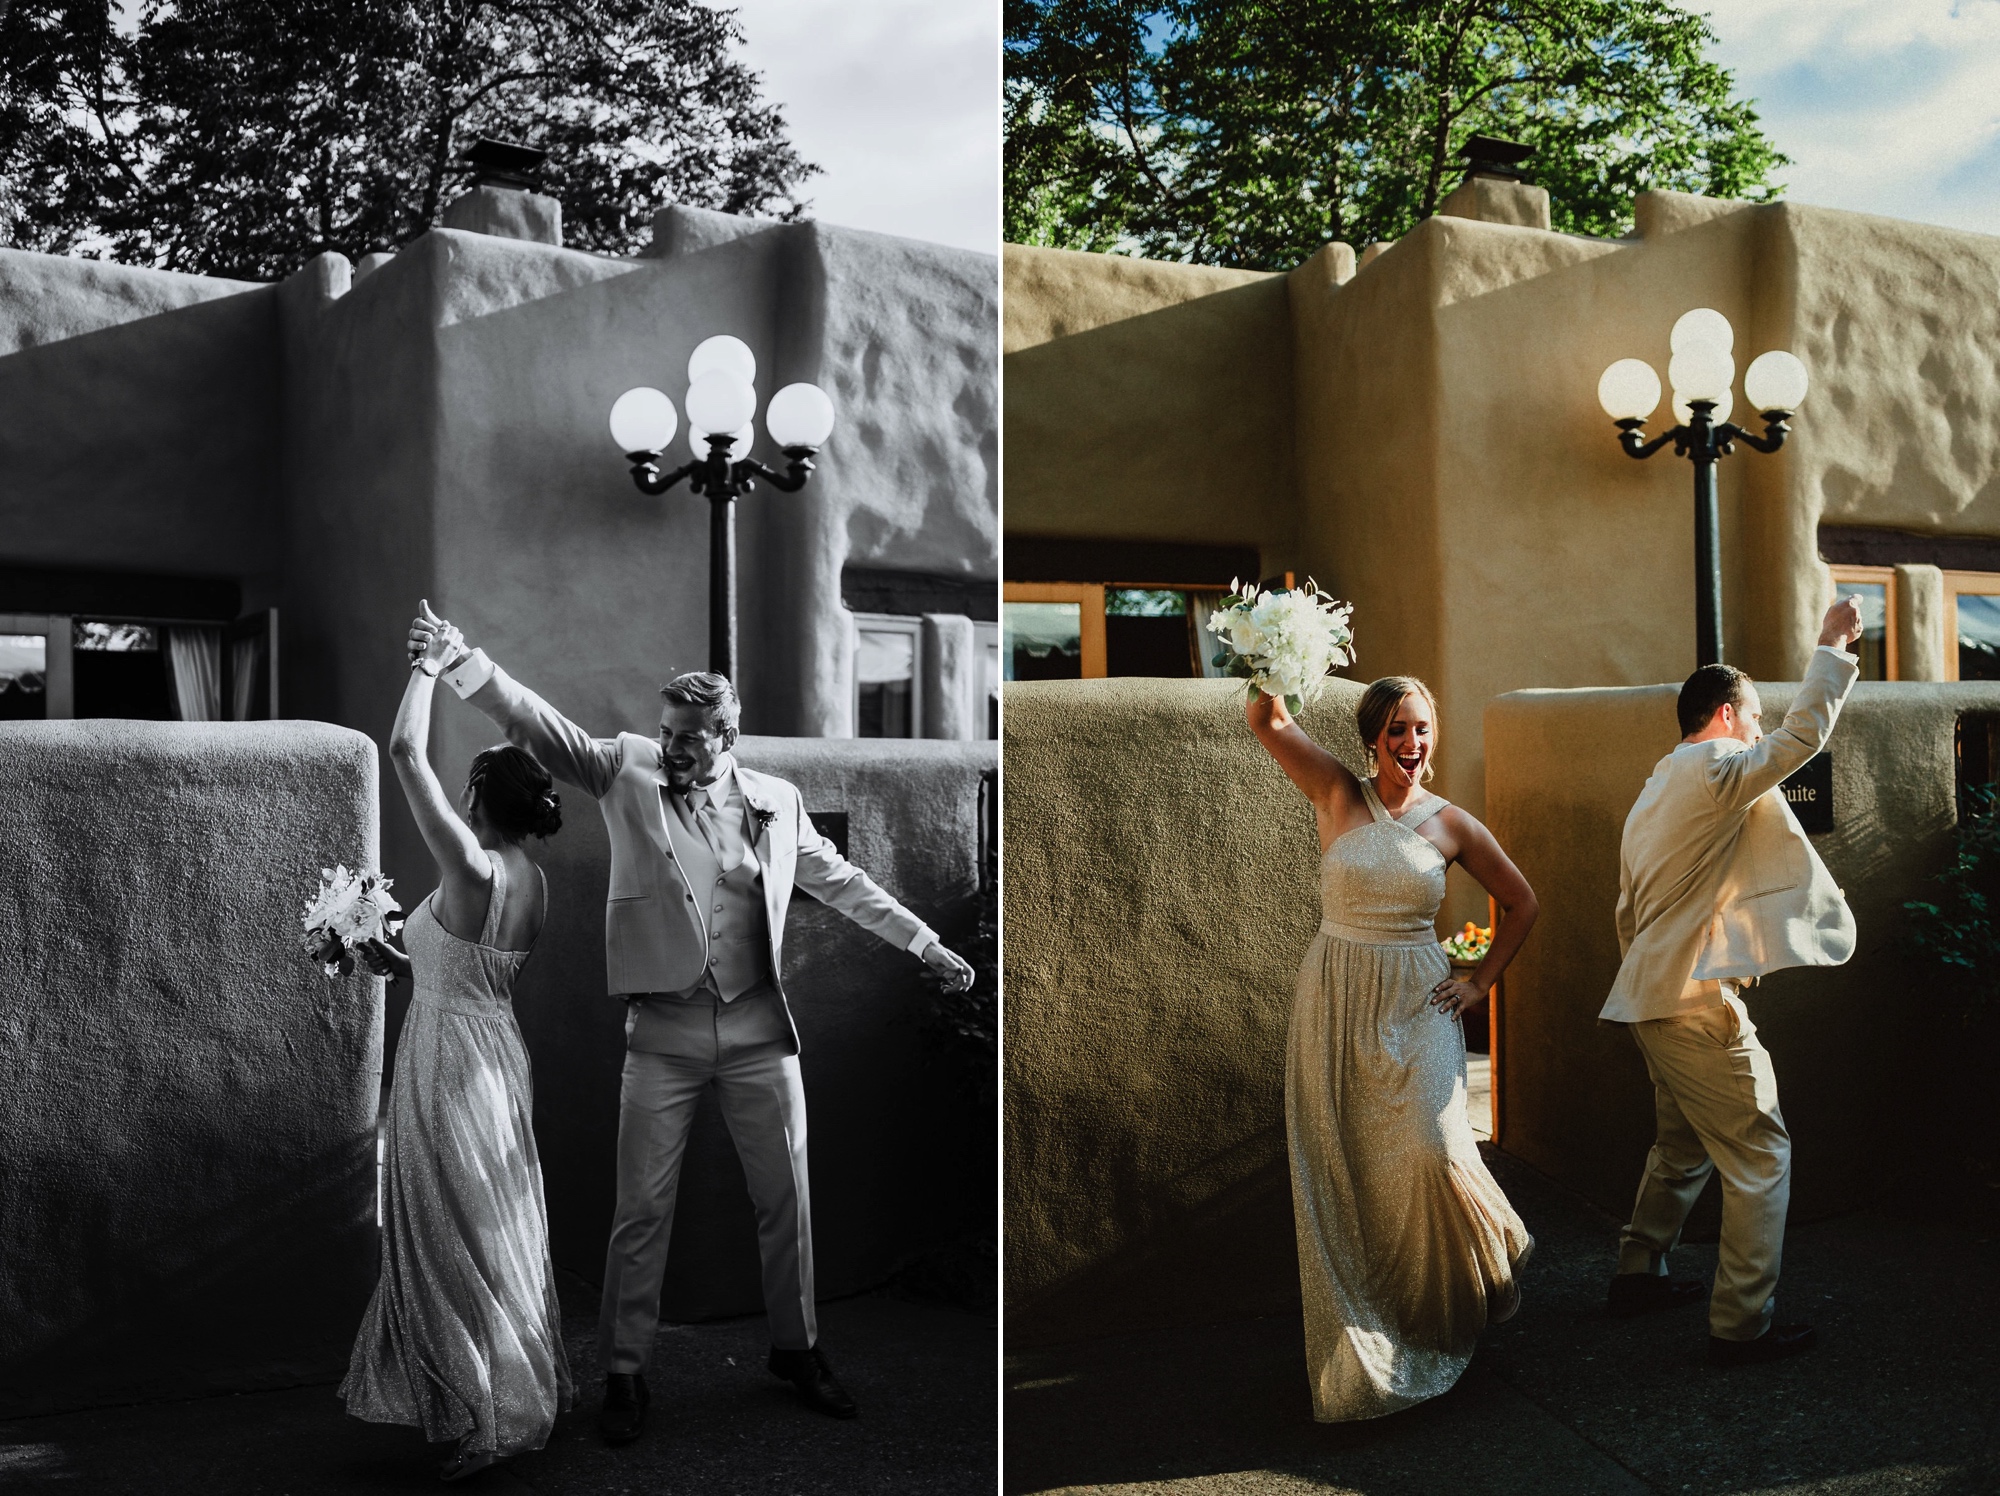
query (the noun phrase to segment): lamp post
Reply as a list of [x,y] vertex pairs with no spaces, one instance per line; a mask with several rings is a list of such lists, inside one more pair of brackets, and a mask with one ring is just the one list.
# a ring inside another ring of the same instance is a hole
[[1790,431],[1787,423],[1805,396],[1808,378],[1803,364],[1789,352],[1774,350],[1758,356],[1744,374],[1744,392],[1765,423],[1761,437],[1729,422],[1734,378],[1733,329],[1721,313],[1701,307],[1683,315],[1672,328],[1669,373],[1678,425],[1648,442],[1642,429],[1660,401],[1661,383],[1655,369],[1640,359],[1621,359],[1605,369],[1598,386],[1599,403],[1619,428],[1622,448],[1632,458],[1645,459],[1672,442],[1676,454],[1691,459],[1695,478],[1696,618],[1698,666],[1721,662],[1723,642],[1716,463],[1740,441],[1766,454],[1779,450]]
[[783,473],[749,457],[756,405],[754,353],[743,341],[723,334],[703,341],[689,359],[686,404],[691,462],[663,473],[661,461],[679,426],[674,404],[663,392],[645,386],[628,390],[613,404],[609,420],[612,436],[630,461],[633,482],[643,494],[660,495],[685,479],[693,492],[710,500],[710,670],[734,681],[737,666],[735,502],[762,480],[787,493],[802,489],[814,470],[813,457],[831,433],[835,412],[830,398],[813,384],[795,383],[778,390],[765,409],[765,429],[786,455],[787,465]]

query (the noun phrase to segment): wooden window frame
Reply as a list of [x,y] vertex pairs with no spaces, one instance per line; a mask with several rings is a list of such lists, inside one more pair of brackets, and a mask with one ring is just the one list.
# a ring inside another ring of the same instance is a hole
[[1003,586],[1003,602],[1042,603],[1074,603],[1080,606],[1080,656],[1081,678],[1101,679],[1107,676],[1107,658],[1105,624],[1105,594],[1109,583],[1049,583],[1005,582]]
[[[1900,680],[1900,646],[1898,625],[1899,585],[1894,566],[1830,565],[1829,569],[1837,596],[1843,583],[1885,586],[1885,679],[1891,681]],[[1955,647],[1951,667],[1955,679]],[[1955,625],[1955,602],[1952,611]]]
[[[906,738],[884,739],[880,741],[907,741],[924,737],[924,680],[925,654],[921,616],[856,612],[851,614],[855,624],[855,646],[858,659],[860,632],[867,631],[881,633],[906,634],[912,639],[912,674],[910,680],[910,731]],[[852,705],[854,729],[858,737],[860,722],[860,703],[862,686],[857,665],[852,671]]]
[[1944,570],[1942,574],[1945,594],[1945,679],[1959,681],[1958,598],[1963,593],[1987,596],[2000,596],[2000,573],[1988,572]]
[[42,636],[45,640],[45,720],[73,720],[74,709],[73,618],[69,615],[0,613],[0,633]]

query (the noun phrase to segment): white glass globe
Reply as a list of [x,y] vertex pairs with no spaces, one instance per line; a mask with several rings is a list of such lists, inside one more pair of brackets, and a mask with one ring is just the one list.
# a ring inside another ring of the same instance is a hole
[[[1710,415],[1711,424],[1719,425],[1728,419],[1734,403],[1730,391],[1725,389],[1721,397],[1716,403]],[[1677,394],[1673,406],[1675,418],[1680,425],[1689,425],[1692,420],[1692,411],[1688,403]]]
[[[733,435],[725,457],[731,462],[739,461],[748,455],[754,440],[754,427],[746,421]],[[698,459],[706,460],[711,456],[710,433],[700,430],[691,423],[688,435],[691,450]]]
[[756,375],[756,360],[753,352],[743,340],[727,335],[718,335],[705,340],[696,347],[689,359],[688,378],[691,385],[704,374],[719,369],[732,373],[747,384],[754,384]]
[[1658,374],[1650,365],[1640,359],[1622,359],[1609,366],[1600,378],[1598,396],[1601,406],[1614,421],[1630,419],[1644,420],[1657,408],[1663,389]]
[[1762,354],[1752,362],[1745,374],[1744,389],[1750,404],[1758,411],[1795,411],[1802,402],[1808,387],[1807,372],[1802,362],[1789,352],[1774,350]]
[[784,387],[773,395],[766,408],[765,425],[773,441],[781,447],[799,446],[817,448],[825,443],[834,425],[835,415],[833,404],[824,391],[811,383],[796,383]]
[[669,397],[656,389],[641,387],[629,390],[619,397],[611,409],[609,420],[611,433],[620,450],[627,453],[654,452],[664,449],[672,440],[678,425],[677,413]]
[[1676,322],[1670,336],[1670,347],[1673,353],[1679,354],[1697,347],[1712,347],[1725,354],[1733,351],[1733,327],[1722,314],[1710,308],[1697,308],[1682,315]]
[[689,423],[705,431],[733,431],[753,419],[757,395],[750,384],[729,370],[715,369],[703,374],[690,385],[685,402]]
[[[1711,345],[1698,345],[1674,354],[1669,367],[1669,380],[1676,397],[1683,401],[1703,399],[1720,400],[1727,395],[1734,380],[1734,363],[1729,354]],[[694,414],[690,406],[690,420]]]

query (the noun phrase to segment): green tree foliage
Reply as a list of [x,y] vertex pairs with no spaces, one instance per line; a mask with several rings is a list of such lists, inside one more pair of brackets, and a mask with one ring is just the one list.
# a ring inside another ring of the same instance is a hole
[[1248,267],[1288,269],[1331,239],[1358,244],[1401,237],[1456,185],[1456,153],[1474,132],[1533,143],[1530,178],[1550,190],[1554,228],[1610,238],[1626,231],[1634,195],[1650,186],[1762,201],[1780,190],[1767,180],[1786,160],[1761,133],[1751,106],[1731,97],[1732,77],[1703,56],[1714,35],[1704,20],[1661,0],[1006,0],[1006,232],[1011,241]]
[[806,210],[797,188],[814,170],[788,144],[780,111],[759,98],[757,76],[729,54],[741,34],[734,13],[690,0],[151,0],[128,37],[109,24],[107,0],[16,0],[0,24],[0,55],[27,60],[0,84],[0,233],[18,247],[97,254],[172,269],[270,280],[328,249],[353,257],[406,242],[430,227],[467,175],[458,154],[482,134],[547,148],[543,190],[563,202],[567,242],[603,252],[629,252],[643,245],[653,213],[667,201],[793,219]]
[[2000,923],[1995,922],[2000,902],[2000,785],[1968,786],[1963,792],[1960,817],[1954,832],[1950,864],[1931,880],[1938,888],[1929,899],[1906,902],[1903,906],[1910,916],[1909,940],[1918,957],[1935,967],[1945,994],[1957,1001],[1965,1017],[2000,1015]]

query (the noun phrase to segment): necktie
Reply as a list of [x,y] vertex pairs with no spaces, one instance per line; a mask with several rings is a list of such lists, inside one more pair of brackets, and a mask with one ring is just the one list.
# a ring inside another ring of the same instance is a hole
[[724,855],[719,814],[711,790],[696,787],[689,792],[688,801],[698,830],[719,862],[723,860]]

